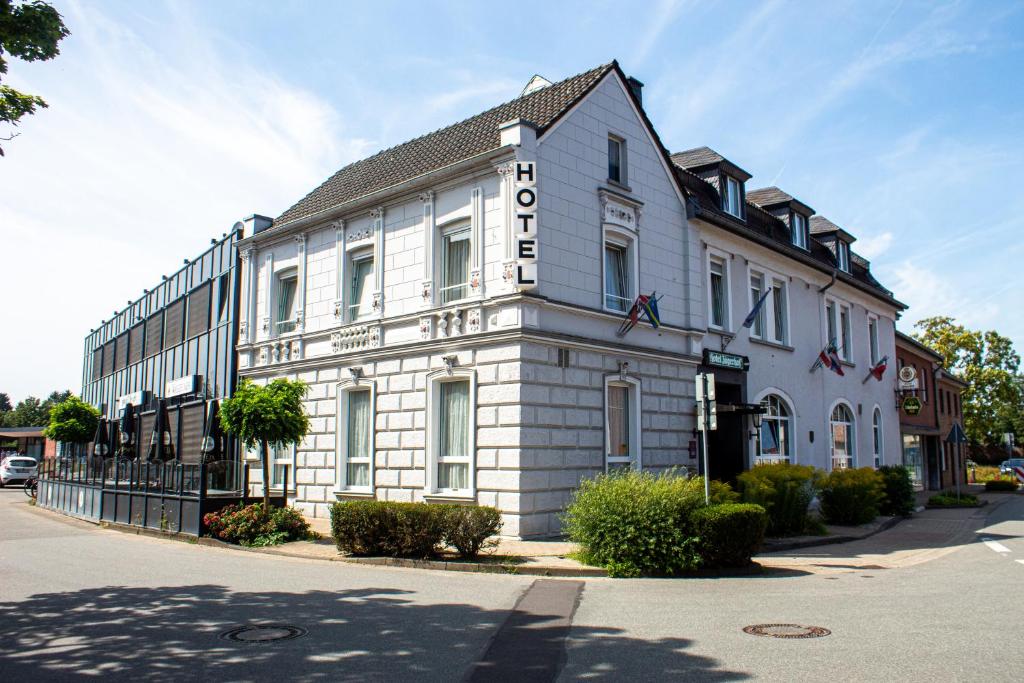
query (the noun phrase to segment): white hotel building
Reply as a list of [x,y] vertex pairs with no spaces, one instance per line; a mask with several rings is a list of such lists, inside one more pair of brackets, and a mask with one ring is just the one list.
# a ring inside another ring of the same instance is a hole
[[[309,516],[326,517],[332,501],[362,498],[480,503],[500,507],[509,536],[536,537],[560,533],[559,514],[579,481],[612,467],[698,467],[693,377],[703,368],[717,372],[721,403],[772,405],[768,457],[828,467],[899,461],[899,430],[889,381],[861,383],[873,355],[894,357],[894,320],[902,305],[871,278],[865,262],[848,250],[851,236],[839,229],[820,232],[809,208],[777,191],[743,194],[748,174],[706,149],[670,156],[641,108],[641,87],[613,62],[553,85],[536,76],[518,99],[343,168],[274,221],[254,215],[238,245],[243,261],[238,374],[262,383],[283,376],[307,381],[312,432],[301,444],[275,453],[272,480],[279,488],[289,465],[288,496]],[[712,474],[728,479],[760,458],[752,417],[723,413],[709,450]],[[638,293],[658,295],[662,327],[641,323],[623,337],[616,335],[625,312]],[[830,332],[846,340],[847,377],[809,368]],[[781,285],[750,338],[740,324],[749,311],[752,283]],[[730,336],[727,352],[707,358],[730,365],[741,355],[749,358],[749,371],[703,366],[705,349],[719,351]],[[798,243],[788,232],[799,214],[804,230]]]

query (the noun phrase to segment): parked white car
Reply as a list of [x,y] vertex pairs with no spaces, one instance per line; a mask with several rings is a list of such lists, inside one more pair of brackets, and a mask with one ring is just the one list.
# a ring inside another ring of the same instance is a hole
[[37,470],[38,464],[35,459],[23,456],[7,457],[0,466],[0,486],[5,486],[11,483],[19,482],[23,482],[30,478],[37,476]]

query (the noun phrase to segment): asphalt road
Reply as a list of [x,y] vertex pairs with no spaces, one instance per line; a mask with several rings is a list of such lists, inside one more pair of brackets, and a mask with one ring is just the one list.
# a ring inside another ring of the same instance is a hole
[[[756,577],[670,580],[535,580],[529,577],[366,567],[241,552],[123,534],[27,508],[21,491],[0,489],[0,681],[75,680],[85,678],[148,680],[542,680],[611,679],[922,681],[949,680],[1006,681],[1024,679],[1024,496],[1010,496],[982,511],[931,512],[866,541],[772,559],[775,564],[791,563],[795,568]],[[295,639],[261,644],[232,642],[221,634],[252,623],[293,625],[307,632]],[[790,623],[827,627],[832,635],[810,639],[776,639],[745,634],[744,625]]]

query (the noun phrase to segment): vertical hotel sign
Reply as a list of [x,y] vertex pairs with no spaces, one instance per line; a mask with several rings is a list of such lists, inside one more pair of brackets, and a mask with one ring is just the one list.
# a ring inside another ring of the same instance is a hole
[[515,229],[514,233],[515,285],[520,290],[532,290],[536,288],[538,271],[537,260],[538,256],[537,211],[538,198],[536,184],[536,163],[531,161],[516,161],[514,167],[514,193]]

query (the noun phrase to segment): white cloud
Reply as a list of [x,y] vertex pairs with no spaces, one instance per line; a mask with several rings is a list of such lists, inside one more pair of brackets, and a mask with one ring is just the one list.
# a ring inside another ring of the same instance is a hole
[[855,251],[869,260],[873,260],[876,256],[887,253],[894,241],[894,235],[890,232],[883,232],[881,234],[858,238],[855,247]]

